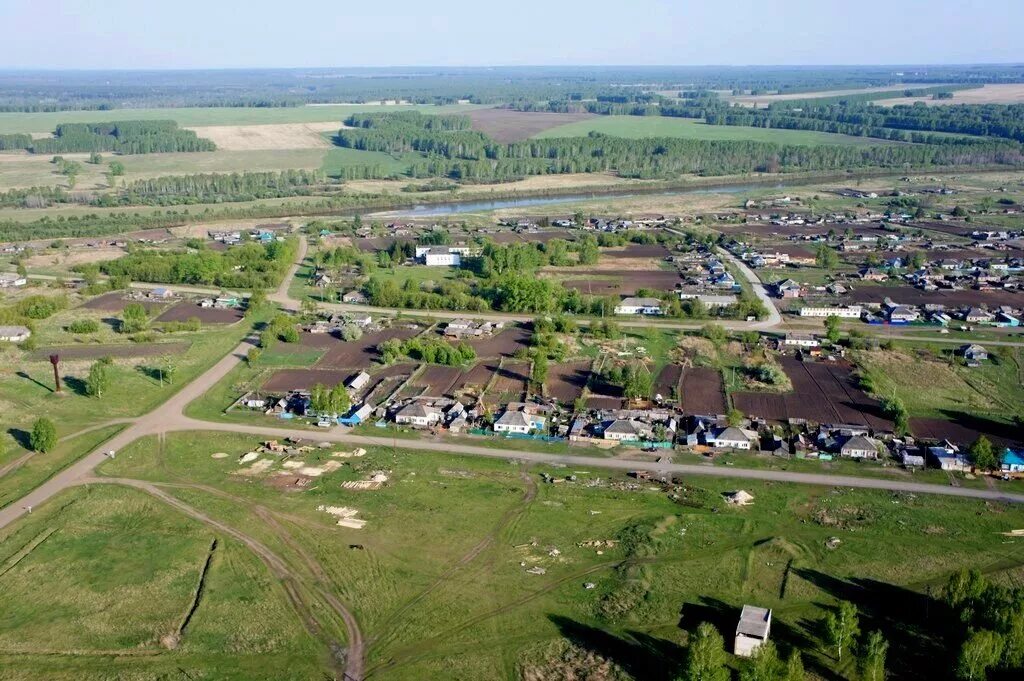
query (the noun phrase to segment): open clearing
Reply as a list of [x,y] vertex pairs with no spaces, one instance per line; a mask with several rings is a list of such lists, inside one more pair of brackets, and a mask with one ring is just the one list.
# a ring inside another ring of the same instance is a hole
[[130,120],[173,120],[183,127],[210,126],[239,126],[271,124],[332,122],[339,124],[351,114],[363,112],[419,110],[428,113],[467,113],[478,107],[471,105],[446,105],[442,106],[420,105],[341,104],[335,105],[269,108],[239,107],[122,109],[103,111],[71,111],[36,113],[0,113],[0,133],[51,133],[60,123],[88,123]]
[[513,142],[527,139],[551,128],[596,117],[592,114],[581,113],[526,112],[503,109],[489,108],[474,110],[468,113],[473,128],[500,142]]
[[[550,670],[565,662],[563,645],[630,668],[633,679],[677,678],[688,631],[707,620],[728,635],[744,602],[774,609],[773,637],[781,646],[800,645],[809,673],[828,679],[834,666],[814,625],[837,599],[853,600],[865,621],[902,645],[890,647],[888,665],[893,678],[942,678],[957,654],[944,609],[925,595],[955,569],[974,566],[998,578],[1022,565],[1021,543],[999,533],[1024,526],[1024,508],[947,497],[709,478],[687,480],[685,486],[631,483],[625,474],[456,456],[394,447],[369,448],[365,456],[328,471],[333,449],[313,450],[292,458],[325,471],[305,490],[281,491],[275,471],[241,476],[238,457],[254,448],[255,438],[219,433],[181,433],[138,441],[101,466],[100,473],[173,484],[162,489],[212,517],[260,539],[299,573],[321,574],[321,588],[335,594],[356,617],[365,638],[368,677],[404,680],[431,678],[524,678],[508,670],[527,664]],[[165,550],[181,549],[151,574],[176,571],[195,577],[210,535],[146,499],[147,509],[124,506],[105,515],[79,514],[97,539],[113,531],[137,551],[101,551],[86,580],[73,578],[81,555],[55,545],[43,557],[55,567],[49,580],[22,574],[15,606],[24,619],[38,611],[22,589],[46,590],[44,604],[67,592],[71,601],[95,578],[112,587],[128,619],[120,623],[94,608],[75,613],[65,606],[48,610],[48,628],[71,631],[79,642],[107,622],[106,639],[137,630],[155,610],[187,602],[189,578],[166,601],[139,602],[155,592],[118,586],[139,574],[133,566],[149,556],[136,542],[154,541],[157,560]],[[239,589],[262,576],[266,590],[253,602],[211,588],[196,611],[195,622],[224,631],[241,628],[241,650],[225,644],[220,678],[264,678],[279,669],[276,654],[309,642],[308,664],[326,662],[289,609],[279,607],[277,580],[257,567],[241,572]],[[215,638],[190,640],[187,630],[180,647],[155,658],[118,657],[123,675],[141,665],[179,663],[189,673]],[[255,632],[287,627],[270,647],[259,674],[231,673],[249,649]],[[0,544],[8,557],[45,532],[52,504],[14,525],[18,540]],[[8,645],[42,648],[35,628],[2,618],[0,636]],[[6,672],[45,662],[49,669],[71,669],[76,657],[55,652],[41,660],[0,656]],[[341,527],[320,506],[354,508],[367,525],[360,530]],[[344,489],[342,483],[364,479],[373,470],[386,470],[390,481],[372,492]],[[754,495],[754,505],[740,509],[722,502],[721,494],[740,488]],[[132,649],[139,635],[110,643],[112,651]],[[225,566],[214,558],[209,578],[224,576]],[[306,668],[279,678],[315,678]],[[148,538],[153,523],[172,535]],[[564,482],[544,485],[542,472]],[[34,551],[45,550],[60,531]]]
[[[734,95],[728,94],[723,97],[726,101],[744,106],[763,108],[774,102],[821,98],[877,93],[887,93],[904,91],[908,88],[919,88],[924,86],[917,84],[902,85],[895,84],[884,86],[865,88],[842,89],[808,92],[777,94],[749,95],[750,94]],[[938,86],[930,84],[926,87]],[[889,102],[895,100],[883,100]]]
[[929,96],[921,98],[904,98],[881,100],[876,103],[881,105],[889,106],[922,102],[929,105],[972,104],[1015,104],[1024,103],[1024,84],[1019,83],[1011,84],[987,84],[980,88],[958,91],[954,91],[952,99],[935,100]]
[[209,139],[215,143],[219,150],[237,151],[250,150],[273,150],[319,148],[327,148],[332,146],[322,133],[337,131],[341,126],[340,122],[326,122],[254,125],[234,126],[205,126],[189,128],[202,138]]
[[753,127],[708,125],[701,121],[681,118],[650,116],[601,116],[596,118],[575,122],[549,129],[537,134],[535,138],[582,137],[594,132],[625,138],[661,137],[709,140],[742,140],[799,145],[885,145],[885,141],[822,132],[758,128]]

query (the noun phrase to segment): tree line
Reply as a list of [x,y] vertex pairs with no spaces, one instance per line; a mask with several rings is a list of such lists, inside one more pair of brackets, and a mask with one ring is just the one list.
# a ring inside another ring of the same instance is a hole
[[140,154],[170,152],[194,152],[215,150],[216,146],[212,141],[201,138],[193,131],[179,128],[176,122],[170,120],[140,121],[129,121],[119,122],[58,124],[53,137],[29,140],[30,144],[23,148],[35,153],[112,152],[127,154]]
[[424,116],[406,116],[396,123],[388,114],[363,114],[359,128],[339,130],[338,141],[342,146],[391,153],[420,152],[427,158],[412,165],[409,173],[415,177],[446,177],[463,182],[504,182],[529,175],[615,171],[626,178],[663,178],[682,174],[719,175],[750,172],[775,172],[819,170],[837,170],[861,167],[933,166],[975,164],[1016,164],[1024,160],[1020,146],[987,139],[968,144],[889,145],[876,147],[783,145],[748,141],[717,141],[669,138],[625,139],[591,132],[588,137],[540,139],[501,144],[474,130],[427,127]]

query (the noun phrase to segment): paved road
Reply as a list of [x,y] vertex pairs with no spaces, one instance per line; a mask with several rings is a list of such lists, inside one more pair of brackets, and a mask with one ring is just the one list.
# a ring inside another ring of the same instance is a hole
[[621,470],[644,470],[661,473],[772,481],[814,485],[847,487],[944,495],[1024,503],[1024,494],[1005,493],[986,489],[975,489],[889,479],[792,472],[696,464],[655,463],[588,456],[564,455],[477,446],[446,441],[421,440],[353,435],[344,427],[321,431],[280,428],[229,423],[213,423],[183,417],[175,420],[166,430],[207,431],[220,431],[278,438],[288,437],[307,440],[336,442],[355,446],[398,447],[408,450],[428,451],[539,463],[560,464],[578,468],[601,468]]

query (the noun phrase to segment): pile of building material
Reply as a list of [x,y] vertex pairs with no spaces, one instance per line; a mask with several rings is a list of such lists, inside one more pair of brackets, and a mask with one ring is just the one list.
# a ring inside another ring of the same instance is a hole
[[347,481],[341,484],[341,488],[349,490],[376,490],[381,488],[389,479],[387,475],[381,471],[377,471],[371,475],[367,480]]
[[725,497],[727,502],[734,505],[743,506],[750,505],[754,500],[754,496],[744,490],[739,490],[734,492],[726,494]]
[[331,455],[338,458],[346,458],[361,457],[366,454],[366,450],[362,448],[358,448],[348,452],[335,452]]
[[338,518],[337,525],[353,529],[362,529],[368,521],[354,517],[360,512],[355,508],[319,505],[316,510],[328,513]]

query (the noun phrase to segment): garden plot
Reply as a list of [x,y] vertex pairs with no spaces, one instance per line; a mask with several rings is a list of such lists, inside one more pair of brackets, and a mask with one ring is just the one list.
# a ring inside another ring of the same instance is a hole
[[547,383],[547,394],[557,399],[564,404],[571,404],[581,396],[591,377],[591,362],[588,360],[552,365],[549,369]]
[[685,415],[713,415],[724,414],[728,410],[721,373],[715,369],[703,367],[685,369],[682,373],[680,384],[680,393],[683,410]]

